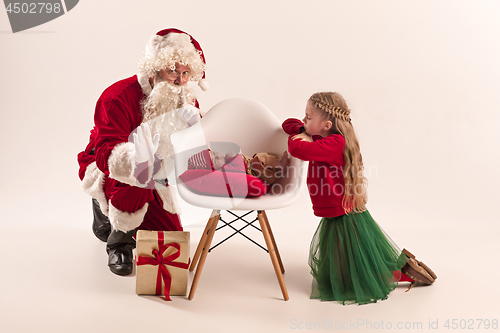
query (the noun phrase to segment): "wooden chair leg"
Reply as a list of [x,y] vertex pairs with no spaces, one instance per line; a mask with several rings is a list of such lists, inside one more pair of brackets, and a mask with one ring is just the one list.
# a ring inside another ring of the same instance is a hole
[[281,270],[282,274],[286,273],[285,272],[285,271],[280,254],[270,225],[268,220],[266,212],[263,210],[261,211],[265,222],[266,222],[267,228],[269,232],[270,237],[275,250],[276,254]]
[[195,273],[188,298],[189,300],[193,299],[201,274],[213,238],[220,216],[220,210],[216,215],[211,218],[207,224],[209,227],[208,234],[206,237],[199,261],[198,266]]
[[277,258],[276,251],[270,236],[266,221],[265,220],[261,211],[258,211],[258,218],[262,231],[272,262],[281,290],[285,301],[289,299],[289,298],[284,280],[279,262]]
[[204,248],[211,224],[212,219],[215,217],[216,211],[217,210],[213,210],[211,216],[207,222],[206,226],[199,242],[189,268],[189,271],[194,271],[201,253]]

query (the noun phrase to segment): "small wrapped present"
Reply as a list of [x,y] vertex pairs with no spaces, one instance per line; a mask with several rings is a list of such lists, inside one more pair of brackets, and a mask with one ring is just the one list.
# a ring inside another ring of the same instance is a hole
[[139,295],[165,295],[166,300],[171,300],[169,295],[182,296],[187,295],[188,281],[188,269],[190,261],[189,256],[189,232],[175,231],[156,231],[138,230],[136,238],[136,248],[137,252],[136,259],[137,274],[136,285],[136,293]]

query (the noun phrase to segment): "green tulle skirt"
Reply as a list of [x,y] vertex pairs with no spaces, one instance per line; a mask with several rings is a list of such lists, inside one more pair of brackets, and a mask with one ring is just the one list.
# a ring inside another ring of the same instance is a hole
[[311,243],[310,250],[309,263],[313,277],[313,284],[311,298],[326,301],[336,301],[342,304],[362,304],[373,303],[387,298],[389,293],[396,287],[400,277],[400,270],[406,262],[407,258],[397,247],[372,218],[367,210],[362,213],[352,213],[332,218],[322,218]]

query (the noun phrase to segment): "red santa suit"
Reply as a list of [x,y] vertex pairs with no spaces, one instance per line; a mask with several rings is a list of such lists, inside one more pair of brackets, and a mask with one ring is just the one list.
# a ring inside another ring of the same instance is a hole
[[[182,230],[177,208],[166,179],[173,166],[173,150],[170,135],[195,123],[200,118],[194,94],[186,84],[187,80],[196,81],[206,91],[205,72],[205,60],[199,44],[189,35],[177,29],[165,29],[152,36],[147,45],[144,59],[140,61],[138,74],[115,83],[104,91],[97,102],[94,120],[95,125],[90,134],[90,141],[85,150],[78,155],[79,173],[84,190],[93,197],[94,222],[92,226],[94,233],[100,240],[105,241],[109,268],[116,275],[130,275],[133,271],[133,248],[135,244],[132,238],[136,229],[178,231]],[[182,65],[190,67],[188,75],[174,71]]]
[[[143,119],[143,102],[153,94],[150,81],[159,71],[173,66],[177,63],[188,65],[191,70],[191,80],[197,81],[203,91],[208,88],[205,79],[205,60],[203,52],[197,41],[187,34],[177,29],[166,29],[159,32],[151,38],[146,47],[145,58],[140,62],[138,74],[115,83],[105,90],[97,102],[94,121],[95,125],[90,134],[90,141],[85,150],[77,155],[80,167],[79,174],[84,190],[96,200],[103,214],[108,216],[112,227],[116,230],[124,232],[137,228],[153,230],[183,230],[177,212],[179,211],[165,179],[168,173],[164,162],[174,155],[169,136],[175,131],[188,127],[187,122],[178,117],[174,107],[161,111],[159,116],[154,119]],[[145,120],[153,126],[152,132],[160,135],[158,149],[155,155],[156,160],[136,165],[136,148],[131,139],[131,133],[139,127]],[[163,96],[175,101],[179,94],[175,87]],[[192,95],[189,99],[198,107],[197,102]]]
[[[97,102],[95,114],[95,127],[91,130],[90,141],[85,150],[78,155],[78,160],[80,167],[79,175],[83,182],[83,188],[99,202],[102,212],[109,217],[111,223],[116,230],[127,231],[136,228],[151,230],[167,230],[171,231],[182,230],[178,212],[167,184],[154,186],[151,175],[138,175],[134,160],[135,149],[133,143],[129,142],[129,136],[142,122],[141,102],[146,97],[135,75],[117,82],[105,90]],[[142,179],[142,183],[151,183],[145,188],[137,186],[136,179]],[[154,163],[152,174],[156,174],[160,167],[160,163]]]

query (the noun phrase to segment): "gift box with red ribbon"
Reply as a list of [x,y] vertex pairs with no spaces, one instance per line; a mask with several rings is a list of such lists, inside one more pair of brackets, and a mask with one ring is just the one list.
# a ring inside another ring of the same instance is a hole
[[137,253],[136,258],[137,275],[136,282],[136,293],[139,295],[165,295],[166,300],[170,300],[170,296],[186,296],[188,287],[188,269],[190,261],[189,256],[189,232],[177,231],[156,231],[138,230],[136,237],[136,249]]

